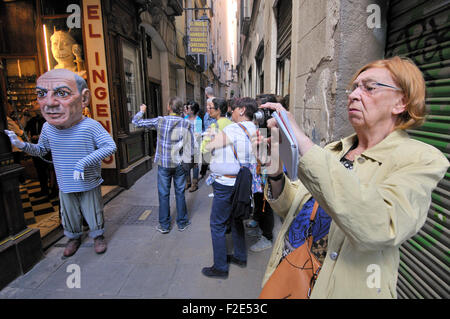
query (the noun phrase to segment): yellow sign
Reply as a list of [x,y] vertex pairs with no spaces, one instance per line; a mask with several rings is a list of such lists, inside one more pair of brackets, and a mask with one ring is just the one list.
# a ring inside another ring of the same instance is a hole
[[195,20],[191,22],[189,29],[189,43],[188,48],[189,54],[207,54],[208,50],[209,43],[208,34],[209,22],[202,20]]

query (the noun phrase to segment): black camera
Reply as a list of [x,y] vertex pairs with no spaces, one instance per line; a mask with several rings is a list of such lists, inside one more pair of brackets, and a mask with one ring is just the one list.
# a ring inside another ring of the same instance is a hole
[[272,114],[274,111],[270,109],[266,108],[262,108],[255,112],[253,116],[253,121],[261,128],[267,128],[267,122],[271,117],[272,119]]
[[[253,120],[256,125],[261,128],[267,128],[267,121],[271,118],[274,111],[270,109],[266,108],[261,108],[263,109],[258,109],[258,111],[254,113]],[[276,98],[275,95],[271,94],[262,94],[256,97],[259,101],[259,105],[262,105],[268,102],[276,102]]]

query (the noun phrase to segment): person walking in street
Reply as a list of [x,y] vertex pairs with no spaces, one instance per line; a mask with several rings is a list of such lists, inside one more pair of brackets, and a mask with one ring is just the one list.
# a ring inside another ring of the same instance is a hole
[[194,137],[193,128],[189,120],[183,118],[183,101],[177,97],[171,97],[168,103],[167,108],[169,115],[156,117],[151,119],[142,119],[145,113],[147,107],[144,103],[140,107],[140,111],[133,117],[132,122],[135,126],[157,130],[157,145],[154,162],[158,165],[158,185],[159,207],[159,224],[156,229],[163,234],[170,233],[171,227],[170,206],[169,199],[172,178],[174,182],[176,202],[177,216],[176,221],[179,231],[183,231],[190,225],[185,198],[185,190],[186,172],[183,166],[183,162],[190,163],[194,148]]
[[[205,89],[206,103],[206,112],[203,119],[203,132],[206,132],[211,125],[212,124],[216,122],[217,121],[213,118],[212,118],[209,112],[210,107],[212,107],[212,100],[214,99],[214,95],[212,87],[206,87]],[[205,176],[208,169],[209,164],[209,160],[206,160],[202,158],[202,164],[200,174],[200,179],[204,177]]]
[[[202,274],[208,277],[221,278],[228,278],[229,262],[241,267],[245,267],[247,263],[247,256],[244,227],[241,219],[231,218],[231,230],[233,242],[234,254],[227,256],[226,233],[227,224],[231,216],[235,184],[240,168],[257,162],[252,152],[251,136],[256,133],[256,127],[252,121],[253,115],[257,109],[256,100],[249,98],[244,98],[233,106],[232,118],[235,123],[228,125],[220,132],[212,138],[211,142],[206,145],[206,149],[213,153],[211,164],[211,174],[208,178],[207,185],[212,183],[214,194],[210,222],[214,265],[202,268]],[[213,102],[221,111],[222,117],[226,114],[227,106],[226,100],[214,98]],[[214,109],[211,114],[215,114]],[[251,187],[251,179],[249,181]]]
[[[270,205],[264,197],[263,192],[256,192],[254,196],[253,219],[248,222],[248,226],[257,226],[252,228],[246,233],[251,236],[257,236],[258,238],[257,242],[248,248],[254,252],[258,252],[272,248],[273,233],[274,225],[274,216],[273,211]],[[269,102],[276,103],[278,98],[273,94],[261,94],[256,96],[256,100],[259,106],[262,104]],[[265,173],[265,168],[261,168],[261,180],[266,182],[267,178]],[[263,184],[261,189],[264,189],[265,184]]]
[[[199,169],[199,161],[201,157],[198,156],[199,154],[200,143],[202,131],[202,120],[198,115],[199,109],[199,105],[194,101],[190,101],[185,107],[185,119],[189,120],[194,131],[195,146],[194,153],[192,157],[191,163],[186,165],[186,183],[185,190],[189,188],[189,192],[193,192],[198,189]],[[191,177],[190,172],[192,168],[193,173],[192,180],[192,187],[191,184]]]
[[104,221],[102,196],[100,187],[103,180],[101,176],[101,161],[113,155],[116,150],[116,146],[112,138],[99,122],[83,116],[81,111],[90,103],[90,92],[84,79],[71,71],[63,69],[57,69],[46,72],[38,78],[36,86],[37,98],[41,112],[47,122],[44,124],[37,144],[28,143],[20,141],[12,131],[5,131],[8,135],[12,144],[30,155],[44,157],[50,150],[59,187],[60,209],[64,233],[69,239],[63,254],[65,258],[71,256],[78,250],[81,242],[83,216],[88,223],[90,230],[89,236],[94,238],[94,248],[96,253],[100,254],[106,252],[106,242],[104,238]]
[[205,146],[211,141],[212,137],[220,132],[227,126],[233,123],[231,120],[226,117],[226,114],[228,107],[225,100],[221,98],[212,98],[209,103],[208,101],[207,110],[210,115],[212,119],[216,120],[216,122],[212,123],[209,128],[206,134],[201,143],[200,150],[204,153],[208,152]]

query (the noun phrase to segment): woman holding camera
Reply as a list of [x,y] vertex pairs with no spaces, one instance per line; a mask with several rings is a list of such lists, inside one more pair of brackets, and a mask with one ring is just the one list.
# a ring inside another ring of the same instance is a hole
[[[229,262],[245,268],[247,261],[247,254],[245,242],[245,235],[242,220],[231,219],[231,228],[234,250],[234,255],[227,256],[226,235],[227,221],[230,219],[236,180],[242,166],[246,166],[257,163],[252,152],[251,136],[256,133],[256,127],[252,121],[253,115],[257,109],[256,100],[249,98],[244,98],[234,103],[232,111],[232,118],[235,123],[227,126],[213,137],[210,143],[206,144],[206,149],[212,152],[210,167],[211,173],[207,183],[212,183],[214,195],[210,220],[214,264],[210,267],[203,268],[202,272],[206,277],[228,278]],[[224,113],[227,107],[226,100],[215,97],[214,102]]]
[[[283,252],[290,243],[290,227],[309,200],[315,200],[332,220],[328,235],[328,250],[310,298],[397,298],[396,289],[399,261],[399,246],[419,231],[425,221],[431,198],[431,193],[447,170],[449,163],[440,151],[429,145],[410,138],[404,129],[419,126],[425,119],[425,82],[419,69],[408,59],[395,57],[390,59],[374,61],[359,69],[352,79],[348,95],[347,111],[349,120],[356,133],[322,148],[312,142],[295,122],[293,115],[288,113],[299,148],[299,182],[291,182],[283,173],[281,164],[270,176],[265,195],[274,211],[285,219],[276,242],[263,281],[263,285],[275,270],[283,256]],[[262,106],[277,111],[284,110],[280,104],[268,103]],[[371,277],[373,269],[377,269],[376,280]],[[267,126],[274,127],[277,123],[271,119]]]

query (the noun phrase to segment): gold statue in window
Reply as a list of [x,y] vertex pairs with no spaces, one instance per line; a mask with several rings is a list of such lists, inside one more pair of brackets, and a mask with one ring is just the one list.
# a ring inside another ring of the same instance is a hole
[[51,45],[51,49],[54,59],[58,62],[53,69],[66,69],[72,71],[85,78],[87,77],[83,59],[82,58],[82,52],[81,47],[76,41],[70,34],[69,32],[55,30],[53,34],[50,39]]

